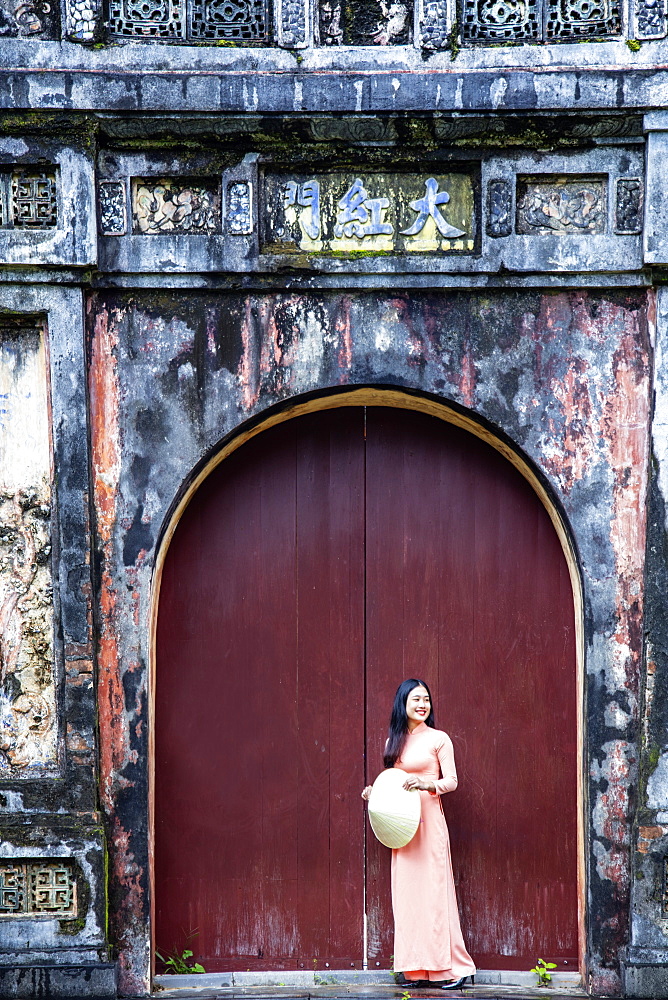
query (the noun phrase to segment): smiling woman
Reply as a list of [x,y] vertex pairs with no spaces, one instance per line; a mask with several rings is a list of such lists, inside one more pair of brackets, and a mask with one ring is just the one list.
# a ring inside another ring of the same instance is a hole
[[[447,734],[436,729],[429,688],[423,680],[408,678],[399,685],[394,700],[384,758],[385,768],[399,768],[408,773],[403,787],[421,793],[421,821],[415,834],[408,844],[392,851],[392,903],[395,923],[394,950],[395,968],[403,971],[404,978],[414,986],[438,986],[446,990],[458,989],[467,977],[475,974],[475,966],[466,949],[461,930],[450,853],[450,842],[440,796],[457,788],[457,780],[452,742]],[[361,794],[367,800],[371,789],[367,786]]]

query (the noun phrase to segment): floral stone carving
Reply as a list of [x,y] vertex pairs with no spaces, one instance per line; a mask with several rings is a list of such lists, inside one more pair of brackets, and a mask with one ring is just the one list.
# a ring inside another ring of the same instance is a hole
[[174,178],[164,179],[137,179],[132,182],[133,232],[148,235],[171,233],[191,233],[212,234],[221,232],[221,200],[219,184],[215,181],[185,180]]
[[0,329],[0,390],[3,394],[4,420],[0,428],[0,450],[3,455],[3,481],[0,485],[0,774],[21,776],[52,769],[57,764],[56,701],[53,661],[53,614],[51,556],[51,518],[50,454],[45,350],[40,330]]
[[604,233],[606,229],[606,196],[604,180],[593,178],[518,178],[516,231],[521,234],[551,233],[556,234],[589,234]]

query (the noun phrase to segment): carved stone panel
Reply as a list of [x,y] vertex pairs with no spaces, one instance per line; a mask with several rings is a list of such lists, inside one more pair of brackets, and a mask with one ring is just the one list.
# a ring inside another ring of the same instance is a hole
[[227,184],[226,199],[226,222],[227,232],[233,235],[247,235],[253,232],[252,205],[252,187],[250,183],[245,181],[233,181]]
[[462,0],[462,36],[464,40],[510,41],[566,39],[615,35],[621,33],[621,13],[620,0]]
[[615,188],[616,192],[615,205],[615,232],[622,234],[638,234],[642,232],[643,209],[643,182],[641,178],[623,178],[617,178]]
[[277,28],[277,41],[280,47],[297,49],[305,47],[308,43],[307,31],[310,15],[310,5],[309,0],[276,0],[275,4]]
[[616,35],[621,32],[621,8],[619,0],[549,0],[547,7],[547,20],[546,35],[547,39],[570,39],[575,37]]
[[265,249],[278,252],[349,253],[397,252],[402,253],[470,253],[474,249],[475,231],[473,186],[471,174],[392,174],[367,172],[359,176],[337,173],[317,175],[270,175],[265,178],[264,198],[265,218]]
[[0,635],[0,776],[30,777],[57,766],[56,693],[54,670],[54,633],[51,558],[51,461],[46,356],[42,330],[0,325],[0,395],[3,419],[0,423]]
[[512,232],[512,216],[513,194],[510,181],[505,179],[491,179],[488,184],[488,201],[487,234],[492,237],[508,237]]
[[541,37],[541,13],[538,0],[463,0],[462,17],[462,35],[465,40],[514,40],[535,39]]
[[444,48],[448,45],[450,28],[448,17],[448,0],[420,0],[419,13],[419,37],[420,47],[429,50],[436,50]]
[[538,177],[518,177],[516,201],[517,206],[516,229],[519,234],[537,234],[544,233],[578,235],[601,233],[606,232],[606,178],[583,178],[542,176]]
[[336,142],[341,141],[362,146],[369,145],[373,146],[393,144],[398,139],[394,122],[371,116],[348,116],[344,118],[315,118],[310,120],[310,130],[314,139],[319,142]]
[[55,169],[44,169],[36,167],[21,167],[11,171],[0,171],[0,226],[7,228],[26,229],[49,229],[57,226],[57,185]]
[[107,21],[111,35],[121,37],[168,38],[185,37],[185,12],[182,0],[109,0]]
[[0,0],[0,37],[22,37],[49,40],[58,40],[60,33],[60,5],[58,0]]
[[98,23],[100,15],[99,0],[66,0],[66,34],[71,41],[84,42],[94,41],[98,27]]
[[188,13],[188,37],[194,39],[226,39],[242,42],[262,41],[268,38],[268,10],[265,0],[191,0]]
[[413,11],[413,0],[366,0],[354,5],[348,4],[343,0],[320,0],[319,11],[319,39],[321,45],[376,45],[380,46],[408,44],[412,37]]
[[216,179],[190,178],[160,178],[140,179],[134,178],[132,184],[133,233],[151,235],[170,233],[212,234],[221,232],[221,207],[220,184]]
[[666,32],[666,0],[635,0],[633,7],[635,35],[638,39],[649,39],[665,37]]
[[77,894],[72,862],[68,859],[27,861],[21,858],[0,860],[0,918],[15,917],[43,917],[71,919],[77,917]]
[[109,31],[112,36],[157,39],[212,40],[231,40],[239,44],[264,42],[269,39],[270,13],[268,0],[108,0],[108,17]]
[[126,208],[126,187],[123,181],[102,181],[99,185],[98,195],[99,209],[99,220],[101,235],[116,236],[124,235],[127,229]]

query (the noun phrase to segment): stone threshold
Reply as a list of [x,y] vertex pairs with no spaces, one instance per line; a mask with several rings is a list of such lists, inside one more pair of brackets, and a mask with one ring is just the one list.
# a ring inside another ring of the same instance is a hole
[[[391,973],[384,971],[341,970],[287,971],[279,972],[239,972],[157,976],[154,981],[155,995],[163,997],[210,994],[220,992],[221,996],[235,995],[289,997],[367,995],[375,997],[400,997],[411,990],[410,986],[397,986]],[[507,996],[517,994],[527,998],[534,996],[549,998],[586,996],[578,972],[553,972],[551,985],[546,988],[536,988],[536,975],[527,971],[480,970],[476,973],[473,991],[469,987],[461,991],[479,997],[497,994]],[[416,997],[437,995],[444,996],[440,990],[415,989],[412,994]]]

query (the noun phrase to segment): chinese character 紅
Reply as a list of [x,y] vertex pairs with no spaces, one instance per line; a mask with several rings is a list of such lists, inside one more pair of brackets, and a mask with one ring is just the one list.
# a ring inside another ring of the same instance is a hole
[[310,217],[300,217],[300,223],[307,236],[314,240],[319,239],[321,230],[320,221],[320,189],[318,180],[310,180],[301,184],[291,181],[287,182],[284,187],[284,208],[295,206],[310,208]]
[[389,206],[389,200],[385,198],[369,198],[361,180],[357,178],[338,204],[339,211],[334,232],[336,238],[357,236],[360,240],[367,236],[384,234],[390,236],[393,232],[393,226],[382,221],[382,214]]
[[432,217],[442,237],[447,238],[456,238],[464,235],[465,231],[460,230],[447,223],[440,212],[437,206],[449,203],[450,197],[446,192],[438,193],[438,183],[436,179],[430,177],[425,183],[426,192],[425,196],[410,203],[410,208],[419,213],[418,217],[410,228],[402,231],[402,235],[413,236],[422,231],[428,219]]

